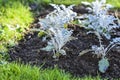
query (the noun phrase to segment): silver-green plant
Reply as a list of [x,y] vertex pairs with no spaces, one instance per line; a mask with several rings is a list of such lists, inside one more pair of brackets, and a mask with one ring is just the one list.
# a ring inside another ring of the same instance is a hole
[[109,67],[109,62],[107,57],[106,59],[106,56],[110,50],[116,46],[118,46],[119,45],[120,47],[120,37],[114,38],[113,38],[111,42],[110,40],[110,42],[106,47],[103,45],[99,34],[97,34],[99,39],[99,44],[100,42],[99,46],[95,45],[92,45],[92,50],[90,50],[94,52],[92,53],[98,55],[98,57],[101,57],[101,60],[99,62],[98,67],[99,65],[99,70],[100,72],[105,73],[108,67]]
[[[95,31],[104,36],[108,39],[112,38],[111,37],[110,33],[111,33],[112,30],[116,28],[120,28],[120,26],[114,22],[117,21],[118,21],[117,18],[112,15],[108,14],[109,9],[113,7],[112,6],[108,4],[106,4],[106,0],[96,0],[95,2],[89,3],[87,4],[91,7],[86,8],[89,10],[90,14],[86,14],[81,17],[85,19],[79,21],[85,28],[94,30]],[[81,19],[80,17],[79,19]]]
[[[111,7],[111,5],[106,4],[106,0],[96,0],[95,2],[89,3],[83,3],[89,5],[90,7],[88,8],[91,14],[86,14],[81,17],[82,16],[78,17],[79,19],[84,18],[81,22],[81,20],[79,21],[82,25],[83,24],[84,27],[88,29],[93,29],[87,33],[90,34],[88,33],[93,33],[98,37],[99,41],[99,46],[97,45],[92,45],[91,49],[88,49],[83,51],[79,54],[80,56],[88,52],[92,51],[92,53],[98,55],[96,56],[101,57],[101,61],[100,59],[98,66],[99,66],[99,71],[103,73],[105,73],[107,69],[109,66],[109,62],[107,58],[106,57],[106,56],[110,50],[114,47],[118,45],[120,45],[120,37],[113,38],[111,42],[110,41],[109,45],[106,46],[102,44],[102,39],[101,35],[105,36],[107,39],[111,39],[111,35],[110,32],[115,28],[120,28],[120,26],[118,18],[114,17],[113,15],[109,15],[108,12],[108,11]],[[118,23],[117,25],[115,22],[116,20]]]
[[71,34],[72,36],[72,30],[69,31],[69,30],[62,28],[55,28],[57,29],[53,28],[50,28],[51,35],[50,36],[51,40],[49,42],[48,40],[48,45],[44,48],[41,49],[43,50],[52,51],[53,49],[54,55],[53,56],[54,58],[59,57],[60,54],[65,55],[66,55],[66,51],[63,49],[62,48],[66,43],[72,39]]
[[97,45],[92,45],[91,49],[88,49],[83,51],[79,53],[80,56],[91,51],[92,53],[98,55],[96,56],[101,57],[101,59],[98,64],[99,70],[100,72],[105,73],[109,66],[109,62],[107,57],[106,56],[110,50],[116,46],[120,46],[120,37],[114,38],[110,41],[110,43],[106,46],[102,44],[102,40],[100,39],[102,39],[100,35],[98,34],[100,33],[94,32],[98,38],[99,40],[99,44],[100,42],[99,46]]
[[67,42],[71,40],[72,30],[65,29],[64,26],[64,25],[69,23],[74,20],[75,16],[77,16],[77,14],[71,10],[73,6],[73,5],[70,6],[66,8],[64,5],[60,5],[59,7],[59,5],[51,4],[55,9],[55,10],[46,16],[45,19],[41,19],[39,23],[41,24],[41,29],[45,30],[47,34],[51,39],[48,41],[48,45],[44,48],[43,48],[40,50],[52,51],[54,52],[54,56],[52,57],[56,58],[58,54],[66,55],[65,49],[64,51],[62,48]]
[[52,27],[54,27],[57,28],[55,27],[64,28],[64,25],[74,20],[74,19],[77,15],[77,13],[72,11],[72,7],[75,5],[73,5],[66,7],[64,6],[66,5],[59,5],[51,4],[51,7],[52,5],[55,9],[55,10],[47,15],[44,19],[40,19],[40,22],[38,23],[40,23],[42,27],[41,28],[45,30],[47,30]]

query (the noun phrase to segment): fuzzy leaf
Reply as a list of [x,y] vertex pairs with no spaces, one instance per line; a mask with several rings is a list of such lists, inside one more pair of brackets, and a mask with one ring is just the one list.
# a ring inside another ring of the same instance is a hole
[[66,51],[62,49],[58,52],[61,53],[62,55],[66,55]]
[[118,43],[119,42],[120,44],[120,37],[116,37],[118,38],[113,38],[112,43]]
[[54,46],[52,45],[48,45],[45,47],[40,49],[43,50],[48,51],[52,51],[54,48]]
[[83,5],[89,6],[92,5],[88,2],[83,2],[85,1],[81,2]]
[[107,58],[102,58],[99,62],[98,67],[99,65],[99,71],[103,73],[105,73],[109,66],[109,62]]

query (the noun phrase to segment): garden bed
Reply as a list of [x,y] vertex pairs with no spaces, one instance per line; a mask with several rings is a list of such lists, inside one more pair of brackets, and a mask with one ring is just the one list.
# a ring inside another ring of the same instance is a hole
[[[74,30],[73,35],[76,39],[72,40],[66,44],[63,48],[65,50],[66,50],[67,55],[63,56],[61,55],[59,58],[59,60],[54,59],[52,56],[53,56],[53,52],[49,52],[41,50],[39,49],[44,47],[48,44],[47,43],[46,41],[43,42],[41,37],[38,37],[38,32],[35,32],[31,31],[26,34],[24,39],[20,41],[19,40],[19,44],[10,49],[9,53],[10,55],[11,60],[9,61],[19,61],[26,64],[37,65],[39,66],[44,65],[41,67],[45,68],[58,66],[59,68],[63,69],[68,72],[69,72],[75,76],[83,77],[89,75],[93,76],[97,76],[99,75],[104,78],[120,78],[120,49],[118,48],[114,48],[111,50],[110,51],[107,56],[109,60],[110,64],[110,65],[106,72],[104,73],[99,72],[98,67],[98,62],[100,59],[95,55],[90,52],[85,54],[86,55],[79,56],[79,53],[84,50],[86,49],[90,49],[92,45],[98,45],[99,43],[97,36],[96,36],[93,34],[86,34],[87,30],[82,27],[81,27],[74,25],[69,25],[69,28],[71,28]],[[38,16],[35,21],[32,25],[32,28],[40,28],[40,25],[38,24]],[[79,12],[77,8],[73,10],[80,14],[87,13],[87,12],[82,6],[81,11],[79,8]],[[114,36],[120,37],[120,29],[116,29],[117,34],[112,33],[112,37],[116,37]],[[102,42],[103,40],[104,45],[108,45],[108,41],[109,42],[107,39],[103,38]],[[48,8],[48,12],[42,13],[39,17],[42,17],[46,15],[43,15],[49,13],[49,10],[51,11],[51,9],[49,9]]]

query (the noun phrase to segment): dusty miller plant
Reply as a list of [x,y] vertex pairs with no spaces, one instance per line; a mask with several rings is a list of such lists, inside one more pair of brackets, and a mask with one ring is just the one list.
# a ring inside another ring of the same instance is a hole
[[57,29],[59,28],[54,29],[56,28],[51,28],[50,30],[52,34],[51,34],[50,38],[52,39],[48,42],[48,45],[44,48],[41,49],[44,50],[51,51],[52,49],[54,53],[53,57],[55,58],[59,57],[60,54],[65,55],[66,55],[66,51],[63,49],[62,48],[66,43],[72,39],[71,34],[72,36],[72,30],[68,31],[67,29],[61,28]]
[[[120,26],[115,23],[116,20],[117,22],[117,17],[116,19],[113,15],[109,15],[108,12],[109,9],[113,7],[112,6],[108,4],[106,4],[106,0],[96,0],[96,1],[91,3],[87,3],[87,5],[91,6],[89,7],[88,8],[89,12],[93,14],[86,14],[82,16],[83,19],[84,17],[84,20],[82,20],[78,21],[85,26],[85,28],[94,30],[95,31],[104,36],[108,39],[112,38],[111,37],[110,32],[115,28],[116,28],[120,27]],[[80,20],[81,18],[81,17],[79,17]],[[84,4],[86,4],[85,1]]]
[[96,34],[99,40],[99,44],[100,42],[99,46],[97,45],[92,45],[91,49],[87,49],[79,53],[80,56],[91,51],[92,53],[98,55],[96,56],[101,57],[101,59],[98,64],[99,70],[100,72],[105,73],[107,69],[109,66],[109,62],[107,57],[106,56],[110,50],[116,46],[120,46],[120,37],[114,38],[110,41],[110,43],[106,46],[102,44],[102,40],[100,39],[102,39],[100,35],[96,32],[92,32],[95,34]]
[[92,52],[93,50],[95,55],[96,54],[102,57],[100,61],[99,62],[98,67],[99,65],[99,69],[102,73],[106,73],[105,72],[109,66],[109,62],[107,58],[106,57],[106,56],[111,49],[117,45],[120,45],[120,37],[118,38],[113,38],[113,40],[109,43],[110,44],[105,47],[104,45],[100,44],[100,46],[94,45],[92,47]]
[[38,23],[40,23],[42,27],[41,28],[45,30],[47,30],[52,27],[56,27],[55,28],[57,27],[64,28],[64,25],[70,22],[71,20],[72,22],[77,15],[77,13],[72,11],[72,7],[75,5],[68,6],[67,8],[63,5],[59,5],[51,4],[51,6],[52,6],[56,9],[54,11],[48,14],[45,18],[46,19],[40,19],[40,22]]
[[77,16],[77,14],[71,10],[73,6],[73,5],[70,6],[66,8],[64,5],[60,5],[59,7],[59,5],[51,4],[55,9],[55,10],[46,16],[45,19],[41,19],[39,23],[40,23],[42,27],[40,28],[43,30],[45,30],[48,35],[51,39],[52,40],[48,41],[48,45],[44,48],[42,48],[42,50],[51,51],[51,49],[54,53],[54,56],[52,57],[56,58],[58,56],[59,58],[59,54],[66,55],[65,49],[64,51],[62,48],[67,42],[71,40],[72,30],[68,30],[64,28],[64,25],[71,22],[72,21],[73,21],[75,16]]
[[[100,0],[102,1],[97,0],[94,2],[91,3],[93,4],[87,3],[84,2],[84,4],[90,5],[89,9],[88,7],[89,11],[93,14],[82,15],[84,16],[80,17],[80,19],[83,18],[85,19],[83,21],[79,21],[86,27],[84,28],[91,29],[94,31],[89,31],[88,34],[91,33],[93,33],[98,37],[99,41],[99,46],[97,45],[92,45],[91,49],[87,49],[79,53],[81,54],[79,54],[80,56],[90,51],[92,51],[92,53],[98,55],[96,56],[101,57],[101,59],[98,64],[99,67],[99,71],[103,73],[105,73],[107,69],[109,66],[109,62],[107,58],[106,57],[106,56],[111,49],[117,45],[120,45],[120,37],[116,38],[113,38],[112,41],[110,41],[109,45],[106,46],[102,44],[102,39],[101,35],[104,35],[107,39],[111,39],[111,37],[110,33],[112,29],[116,28],[120,28],[120,26],[118,18],[116,18],[112,15],[110,15],[109,16],[108,11],[111,7],[110,5],[104,3],[106,3],[106,0]],[[113,21],[118,21],[118,24],[117,24]]]

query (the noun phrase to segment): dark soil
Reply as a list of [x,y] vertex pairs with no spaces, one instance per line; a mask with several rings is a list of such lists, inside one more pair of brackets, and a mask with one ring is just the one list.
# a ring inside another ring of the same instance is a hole
[[[24,39],[19,42],[19,44],[10,49],[9,53],[10,55],[11,61],[19,61],[23,63],[28,63],[32,65],[36,65],[40,66],[43,65],[43,68],[53,67],[57,65],[59,68],[63,69],[68,72],[69,72],[75,76],[83,77],[87,75],[96,76],[99,74],[101,77],[106,78],[120,78],[120,50],[115,48],[111,50],[107,56],[109,60],[110,64],[110,66],[104,74],[99,72],[98,67],[98,61],[101,59],[96,57],[98,56],[92,54],[90,52],[81,56],[78,56],[80,52],[86,49],[90,49],[92,45],[98,45],[99,43],[97,37],[93,34],[86,34],[87,30],[86,30],[83,28],[77,27],[79,26],[75,26],[73,27],[74,31],[73,36],[77,38],[78,39],[72,40],[66,44],[63,48],[66,50],[67,54],[66,56],[62,56],[62,54],[59,58],[59,60],[57,60],[52,57],[53,56],[53,52],[48,52],[40,50],[40,48],[42,48],[46,46],[47,44],[47,42],[43,42],[41,37],[36,36],[39,34],[36,32],[30,32],[27,34],[26,34]],[[32,26],[33,27],[37,27],[37,28],[41,27],[37,24],[37,19]],[[109,42],[105,39],[103,39],[103,42],[106,46],[108,43]],[[113,38],[115,36],[119,36],[120,38],[120,35],[118,34],[113,34]],[[120,30],[118,28],[117,31],[119,33]]]

